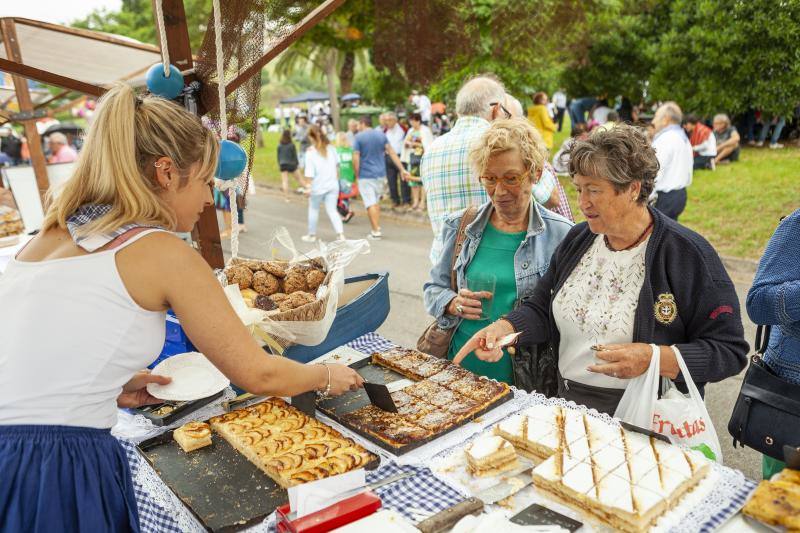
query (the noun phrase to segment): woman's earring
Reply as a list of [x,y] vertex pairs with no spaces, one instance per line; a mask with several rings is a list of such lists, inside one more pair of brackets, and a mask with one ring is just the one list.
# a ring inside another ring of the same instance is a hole
[[163,165],[161,163],[157,162],[155,163],[154,164],[155,168],[162,168]]

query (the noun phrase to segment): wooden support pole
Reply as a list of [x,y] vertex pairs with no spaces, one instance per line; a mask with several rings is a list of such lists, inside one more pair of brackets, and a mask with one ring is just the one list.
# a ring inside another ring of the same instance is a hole
[[[163,0],[162,5],[170,62],[183,71],[193,68],[193,61],[184,7],[183,0]],[[224,268],[224,260],[215,207],[212,205],[205,208],[193,232],[193,237],[199,244],[200,252],[203,257],[212,268]],[[153,0],[153,11],[155,15],[155,0]],[[160,40],[159,31],[155,33]],[[159,43],[161,47],[165,43]],[[233,212],[231,216],[237,216]]]
[[[12,60],[0,58],[0,70],[26,78],[52,85],[100,97],[106,89],[95,85],[39,69],[35,67],[24,65],[21,60]],[[4,28],[9,25],[13,26],[13,20],[9,19],[5,19],[1,22]]]
[[[36,128],[35,118],[23,122],[32,164],[43,206],[44,206],[44,198],[49,188],[49,180],[47,174],[46,162],[39,134]],[[2,31],[6,57],[19,64],[23,62],[13,19],[4,18],[0,23]],[[20,112],[32,111],[34,110],[29,91],[27,80],[21,76],[16,74],[12,76]],[[4,69],[1,64],[0,69]]]

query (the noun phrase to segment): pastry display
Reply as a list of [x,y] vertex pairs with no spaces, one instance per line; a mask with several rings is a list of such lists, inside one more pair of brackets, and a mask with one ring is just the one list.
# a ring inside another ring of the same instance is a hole
[[789,531],[800,531],[800,471],[786,468],[770,480],[761,481],[751,497],[742,510],[743,514],[751,517],[765,524],[784,527]]
[[[415,350],[396,348],[382,352],[372,354],[372,362],[414,379],[415,383],[391,394],[397,408],[397,413],[387,412],[371,405],[363,407],[342,417],[343,423],[374,437],[394,448],[400,448],[435,436],[451,429],[465,420],[475,417],[487,407],[511,392],[508,386],[474,374],[449,362]],[[467,379],[471,385],[472,397],[451,388],[450,384],[459,382]],[[473,397],[480,397],[483,401],[476,401]],[[486,390],[482,393],[477,393],[481,388]]]
[[515,449],[509,442],[497,435],[482,435],[467,446],[465,453],[469,472],[476,476],[492,476],[519,467],[519,463]]
[[284,488],[362,468],[378,458],[352,440],[343,436],[339,432],[293,408],[281,399],[274,398],[244,409],[240,409],[210,419],[211,428],[218,433],[237,450]]
[[[321,263],[315,260],[302,264],[291,265],[287,262],[279,261],[260,261],[236,258],[223,270],[229,284],[238,284],[246,305],[266,311],[286,312],[316,301],[316,291],[325,282],[327,275]],[[256,298],[260,295],[265,298]]]
[[534,486],[549,497],[579,510],[618,530],[636,532],[647,530],[664,512],[672,507],[705,476],[711,464],[700,452],[687,451],[668,443],[614,426],[576,410],[547,405],[538,405],[495,426],[495,433],[506,439],[522,454],[542,461],[533,471]]
[[21,234],[24,230],[24,226],[21,218],[19,212],[15,209],[5,206],[0,206],[0,238],[12,236]]
[[212,444],[211,431],[208,423],[192,421],[174,430],[173,435],[175,440],[183,450],[187,453]]

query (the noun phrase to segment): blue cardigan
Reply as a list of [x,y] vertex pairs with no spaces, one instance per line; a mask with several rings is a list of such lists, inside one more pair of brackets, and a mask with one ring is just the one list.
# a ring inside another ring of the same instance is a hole
[[746,306],[748,314],[755,323],[773,326],[764,360],[777,374],[794,383],[800,384],[800,208],[782,221],[769,242],[760,262],[752,287],[747,295]]

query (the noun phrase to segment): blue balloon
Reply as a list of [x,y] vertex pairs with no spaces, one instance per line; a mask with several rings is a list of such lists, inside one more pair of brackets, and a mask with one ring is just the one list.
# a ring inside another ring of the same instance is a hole
[[184,87],[184,80],[182,75],[178,68],[173,65],[169,64],[170,76],[165,77],[162,63],[157,63],[150,67],[146,76],[146,84],[148,89],[152,94],[166,98],[171,100],[177,97],[182,91]]
[[223,180],[229,180],[237,178],[245,169],[247,165],[247,155],[243,148],[238,144],[232,141],[226,140],[221,140],[220,145],[219,158],[215,173],[216,177]]

